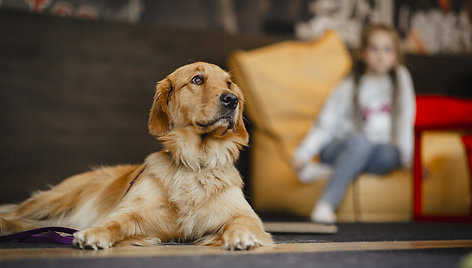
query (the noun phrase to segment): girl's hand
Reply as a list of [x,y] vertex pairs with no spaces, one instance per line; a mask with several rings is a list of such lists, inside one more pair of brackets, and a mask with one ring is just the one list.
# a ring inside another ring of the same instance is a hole
[[295,158],[292,161],[292,167],[295,172],[296,173],[298,174],[306,165],[307,163],[304,162]]

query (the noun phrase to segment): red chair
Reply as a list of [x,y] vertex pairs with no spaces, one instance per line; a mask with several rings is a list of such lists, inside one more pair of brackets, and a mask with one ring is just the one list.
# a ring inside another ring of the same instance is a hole
[[[465,99],[442,96],[417,96],[416,101],[417,108],[415,126],[415,144],[413,170],[414,183],[413,187],[414,213],[414,220],[433,221],[472,221],[472,211],[471,209],[468,216],[451,216],[429,215],[423,215],[422,198],[422,180],[423,176],[422,172],[421,153],[421,136],[423,131],[440,130],[455,130],[472,131],[472,99]],[[467,151],[469,169],[472,179],[472,135],[464,135],[463,141]]]

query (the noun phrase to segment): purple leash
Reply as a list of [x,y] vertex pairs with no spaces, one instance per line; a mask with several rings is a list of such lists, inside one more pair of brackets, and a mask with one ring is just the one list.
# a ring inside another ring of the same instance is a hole
[[[73,238],[72,234],[78,231],[70,228],[62,227],[42,227],[44,228],[39,228],[21,232],[2,236],[0,236],[0,242],[17,241],[21,242],[40,243],[55,243],[68,245],[72,245]],[[71,235],[63,236],[56,232],[60,232],[69,234]]]

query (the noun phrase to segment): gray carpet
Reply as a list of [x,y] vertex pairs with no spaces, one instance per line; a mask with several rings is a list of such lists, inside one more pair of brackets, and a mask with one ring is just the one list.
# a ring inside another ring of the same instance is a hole
[[338,224],[338,232],[332,235],[314,234],[275,234],[275,238],[278,243],[300,243],[323,242],[349,242],[372,241],[410,241],[433,240],[451,240],[472,239],[472,224],[462,223],[441,223],[419,222],[413,222],[411,223],[365,223],[361,224],[351,223]]
[[[465,256],[472,252],[472,248],[438,248],[436,249],[396,250],[324,252],[302,253],[253,254],[241,254],[194,256],[169,256],[138,258],[62,259],[34,259],[0,262],[0,267],[65,267],[69,268],[78,267],[111,267],[115,268],[124,267],[223,267],[227,268],[236,267],[293,267],[297,268],[310,267],[458,267]],[[439,240],[472,239],[472,225],[468,224],[448,223],[404,223],[372,224],[338,224],[339,231],[334,235],[314,234],[273,234],[276,243],[310,243],[372,241],[404,241]],[[11,242],[0,244],[0,248],[14,248],[63,247],[56,245]]]

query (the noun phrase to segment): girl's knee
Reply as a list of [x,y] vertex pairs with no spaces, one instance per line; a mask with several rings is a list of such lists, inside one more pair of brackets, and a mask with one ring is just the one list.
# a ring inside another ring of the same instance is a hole
[[376,151],[373,155],[373,158],[368,168],[368,171],[378,174],[386,174],[392,171],[399,166],[399,154],[398,149],[390,145],[385,146],[379,146]]
[[382,146],[379,148],[377,157],[379,157],[381,162],[387,163],[398,164],[399,160],[399,154],[398,149],[397,149],[393,146],[392,146],[388,145],[390,146]]

